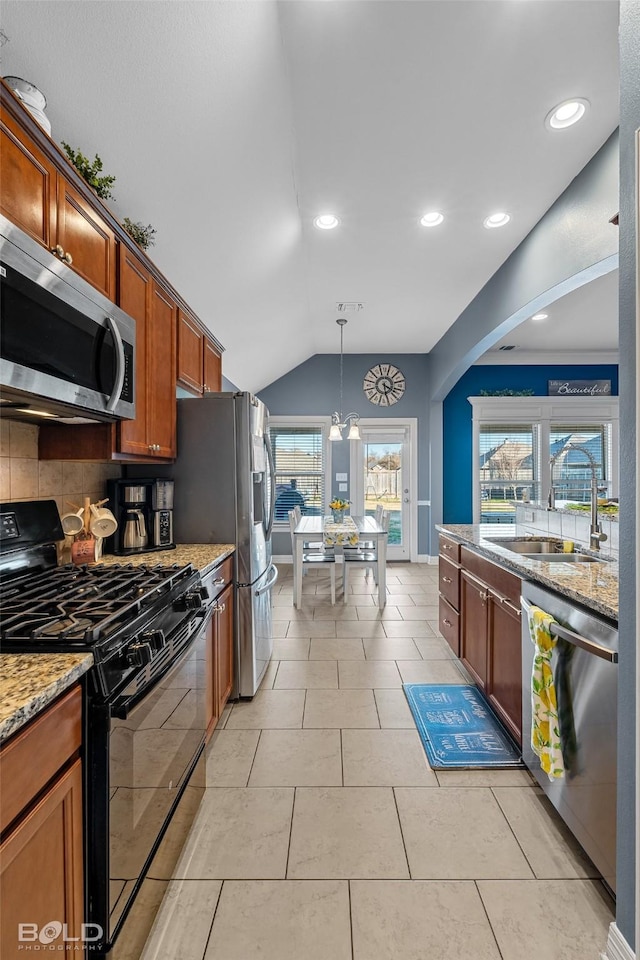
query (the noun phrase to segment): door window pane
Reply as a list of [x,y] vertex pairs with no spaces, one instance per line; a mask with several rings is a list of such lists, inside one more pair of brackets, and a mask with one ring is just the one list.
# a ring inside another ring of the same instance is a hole
[[402,442],[371,442],[363,441],[364,467],[364,510],[366,515],[374,515],[378,505],[389,511],[389,546],[402,544],[402,493],[403,489],[402,466]]

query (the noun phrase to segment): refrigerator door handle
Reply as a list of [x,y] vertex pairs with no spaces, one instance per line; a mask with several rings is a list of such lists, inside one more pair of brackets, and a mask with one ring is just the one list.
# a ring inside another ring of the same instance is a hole
[[264,439],[267,455],[269,469],[270,487],[269,516],[267,526],[265,530],[265,539],[269,540],[271,536],[274,521],[275,507],[276,481],[275,469],[269,435],[265,433]]
[[278,568],[272,563],[270,566],[269,571],[272,572],[272,575],[265,585],[259,588],[255,591],[255,595],[258,596],[270,590],[277,580],[279,575]]

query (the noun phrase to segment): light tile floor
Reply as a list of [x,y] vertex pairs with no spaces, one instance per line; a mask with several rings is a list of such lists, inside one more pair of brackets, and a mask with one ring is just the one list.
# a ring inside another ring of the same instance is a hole
[[429,565],[393,564],[388,567],[389,604],[382,616],[378,613],[373,583],[353,574],[348,603],[330,605],[328,576],[317,570],[305,576],[302,610],[293,609],[291,568],[282,567],[274,607],[274,659],[254,700],[228,707],[207,751],[207,788],[199,813],[142,955],[149,960],[599,960],[615,911],[595,869],[525,771],[431,771],[401,689],[403,682],[464,682],[467,678],[437,630],[437,570]]

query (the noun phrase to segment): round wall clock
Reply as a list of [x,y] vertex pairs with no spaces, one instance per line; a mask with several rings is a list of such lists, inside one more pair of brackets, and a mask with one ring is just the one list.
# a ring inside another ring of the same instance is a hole
[[363,390],[368,400],[374,404],[382,406],[389,406],[396,403],[401,398],[405,391],[406,383],[404,376],[398,368],[389,363],[382,363],[374,366],[366,374],[363,381]]

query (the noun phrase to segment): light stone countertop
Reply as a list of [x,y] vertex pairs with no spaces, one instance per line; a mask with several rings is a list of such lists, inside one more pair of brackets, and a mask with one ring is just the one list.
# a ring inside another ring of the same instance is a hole
[[0,742],[4,741],[45,708],[93,666],[93,656],[89,653],[73,653],[65,654],[38,653],[34,654],[0,654]]
[[[512,552],[484,538],[481,533],[479,525],[437,525],[436,529],[460,543],[472,547],[476,552],[508,569],[523,579],[537,582],[577,602],[614,621],[618,621],[618,563],[614,561],[588,563],[572,563],[537,561]],[[504,539],[519,539],[517,533],[514,537],[505,535]]]
[[219,563],[235,552],[235,544],[178,544],[175,549],[119,556],[111,555],[104,555],[98,563],[106,565],[130,565],[138,566],[146,564],[150,566],[163,565],[175,565],[182,566],[191,563],[203,576]]

